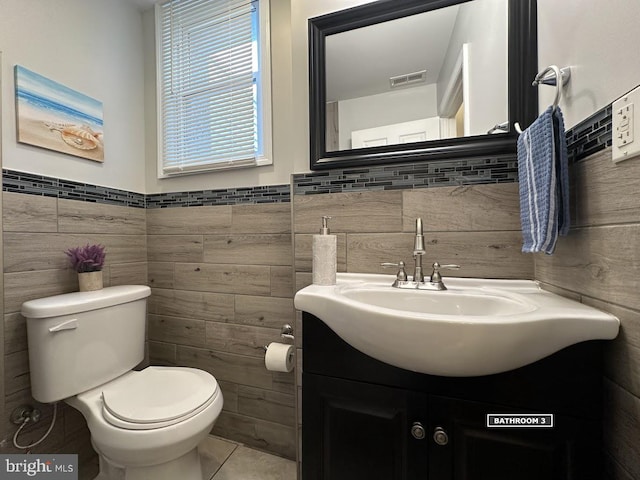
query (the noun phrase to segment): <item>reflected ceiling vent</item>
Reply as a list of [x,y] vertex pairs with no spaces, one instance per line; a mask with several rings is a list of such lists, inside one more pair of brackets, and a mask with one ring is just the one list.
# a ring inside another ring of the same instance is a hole
[[391,88],[398,88],[412,85],[420,83],[424,83],[426,80],[426,70],[422,70],[420,71],[411,73],[392,77],[390,79],[390,84]]

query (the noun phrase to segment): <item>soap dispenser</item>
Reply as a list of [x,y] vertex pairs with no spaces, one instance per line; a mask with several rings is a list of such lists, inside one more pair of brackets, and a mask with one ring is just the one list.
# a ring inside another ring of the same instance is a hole
[[313,284],[327,286],[336,284],[337,256],[337,236],[331,234],[328,225],[329,216],[322,216],[322,227],[319,234],[313,236],[312,245],[313,262],[312,265],[312,278]]

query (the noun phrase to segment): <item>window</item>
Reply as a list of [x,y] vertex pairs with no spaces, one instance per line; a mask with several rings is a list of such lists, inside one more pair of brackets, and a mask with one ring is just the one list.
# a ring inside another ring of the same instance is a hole
[[269,8],[268,0],[168,0],[156,5],[159,130],[159,177],[201,172],[222,169],[271,164],[271,131],[268,12]]

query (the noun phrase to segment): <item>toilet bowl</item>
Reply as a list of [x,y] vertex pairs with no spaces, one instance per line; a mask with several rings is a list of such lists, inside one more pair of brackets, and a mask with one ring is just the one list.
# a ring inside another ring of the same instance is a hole
[[144,359],[146,300],[150,293],[149,287],[129,285],[105,288],[95,292],[78,292],[25,302],[21,310],[27,321],[32,395],[38,402],[49,403],[62,400],[82,413],[90,430],[92,443],[100,458],[100,473],[96,480],[203,480],[197,446],[208,435],[223,406],[223,395],[214,377],[207,372],[195,368],[151,366],[139,371],[132,370]]
[[65,402],[81,412],[87,421],[94,447],[110,464],[121,467],[145,467],[174,461],[194,449],[208,434],[222,409],[223,397],[214,377],[204,371],[188,368],[166,367],[148,367],[144,370],[129,372],[106,384],[65,400]]

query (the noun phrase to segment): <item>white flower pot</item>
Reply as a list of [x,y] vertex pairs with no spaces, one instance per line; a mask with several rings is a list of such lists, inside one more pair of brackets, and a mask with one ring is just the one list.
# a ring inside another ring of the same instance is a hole
[[78,277],[79,289],[80,292],[88,291],[92,291],[99,290],[103,288],[103,278],[102,271],[96,271],[90,272],[78,273]]

